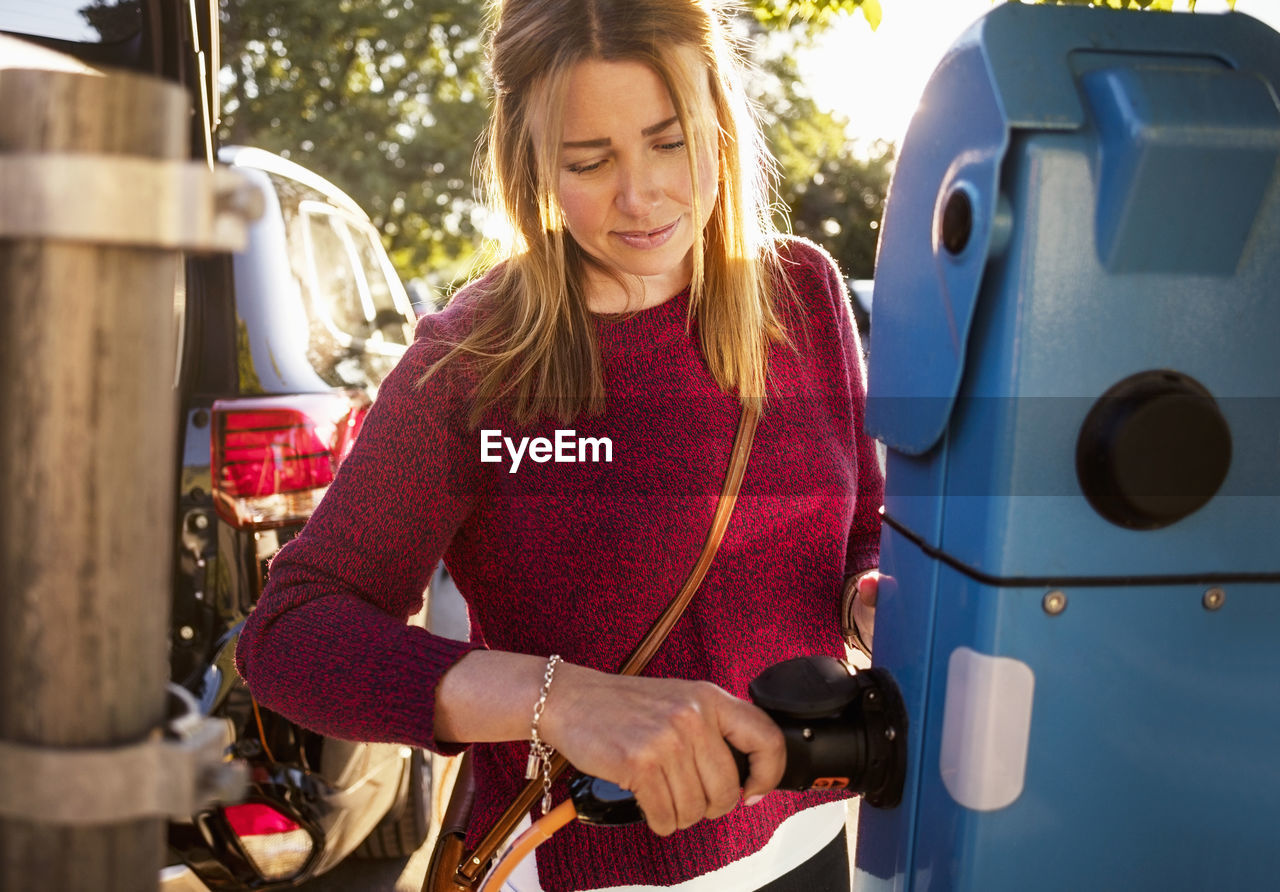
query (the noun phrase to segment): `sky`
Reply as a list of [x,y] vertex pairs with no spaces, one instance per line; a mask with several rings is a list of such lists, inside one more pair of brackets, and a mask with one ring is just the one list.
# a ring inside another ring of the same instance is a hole
[[[883,19],[874,34],[860,12],[844,17],[824,35],[817,49],[801,56],[810,89],[819,106],[840,112],[851,120],[850,135],[859,138],[883,138],[899,143],[930,73],[954,40],[972,22],[993,8],[990,0],[881,0]],[[1234,9],[1260,19],[1280,31],[1280,0],[1238,0]],[[1195,15],[1206,15],[1227,10],[1226,0],[1198,0]],[[1176,0],[1174,8],[1185,9],[1186,0]]]

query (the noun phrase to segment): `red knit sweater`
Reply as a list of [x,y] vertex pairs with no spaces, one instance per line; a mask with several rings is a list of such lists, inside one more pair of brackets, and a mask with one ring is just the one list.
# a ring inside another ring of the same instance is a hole
[[[573,462],[537,461],[525,453],[515,473],[505,447],[490,451],[499,462],[480,462],[482,432],[467,426],[468,385],[457,369],[417,389],[417,379],[443,352],[441,334],[456,336],[474,306],[466,291],[446,309],[421,321],[416,342],[384,383],[350,456],[306,528],[274,559],[267,588],[244,628],[238,646],[238,667],[259,702],[311,729],[340,738],[401,742],[440,750],[433,737],[433,694],[444,672],[475,646],[542,655],[558,653],[571,662],[614,672],[681,583],[699,554],[724,477],[738,416],[736,400],[718,389],[700,357],[696,330],[686,330],[687,292],[625,320],[597,321],[607,397],[605,413],[566,425],[547,420],[521,428],[496,411],[479,426],[518,440],[573,429]],[[858,341],[839,274],[828,257],[808,243],[790,240],[782,250],[799,301],[781,308],[796,348],[775,347],[769,362],[772,387],[732,519],[704,584],[645,674],[713,681],[737,696],[764,667],[799,654],[843,654],[837,606],[844,576],[876,565],[882,482],[872,441],[862,432],[864,385]],[[774,792],[761,803],[660,839],[643,826],[598,830],[571,824],[538,850],[540,880],[548,892],[626,884],[669,885],[723,866],[760,848],[784,818],[831,795]],[[527,742],[474,747],[479,794],[472,826],[472,843],[522,787]],[[431,571],[442,555],[469,607],[473,644],[442,640],[404,622],[418,609]],[[586,450],[578,462],[577,437],[609,437],[613,461]]]

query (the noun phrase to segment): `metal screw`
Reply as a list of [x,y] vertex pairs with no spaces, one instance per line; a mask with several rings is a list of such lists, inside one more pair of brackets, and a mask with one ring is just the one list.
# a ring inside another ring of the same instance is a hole
[[204,514],[195,514],[192,519],[192,525],[195,530],[201,531],[206,530],[209,526],[209,518]]
[[869,690],[866,694],[866,701],[873,703],[878,700],[878,695],[877,691],[873,690]]
[[891,741],[895,740],[896,736],[896,730],[891,726],[886,728],[884,732],[884,736],[886,740]]
[[1067,599],[1065,594],[1060,590],[1054,590],[1047,593],[1042,600],[1042,607],[1047,614],[1054,616],[1061,614],[1066,609],[1067,603]]
[[1202,601],[1204,608],[1211,611],[1215,611],[1222,607],[1225,601],[1225,591],[1221,588],[1215,587],[1207,590],[1204,594]]
[[813,730],[808,727],[802,728],[802,737],[806,740],[810,740],[813,738],[814,734]]
[[190,625],[182,625],[179,630],[179,637],[185,641],[191,641],[195,636],[195,630]]

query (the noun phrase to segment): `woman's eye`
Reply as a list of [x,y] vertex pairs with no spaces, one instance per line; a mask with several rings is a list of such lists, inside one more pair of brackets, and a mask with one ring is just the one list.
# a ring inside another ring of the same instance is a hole
[[659,145],[658,148],[664,151],[674,152],[684,149],[686,144],[684,138],[670,142],[664,143]]
[[603,165],[604,161],[595,161],[597,162],[569,164],[566,168],[570,173],[579,174],[589,173],[599,169]]

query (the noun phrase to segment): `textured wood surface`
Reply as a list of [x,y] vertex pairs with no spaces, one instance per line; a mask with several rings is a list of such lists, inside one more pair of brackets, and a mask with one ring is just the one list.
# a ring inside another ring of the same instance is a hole
[[[167,655],[175,435],[173,294],[181,260],[175,252],[22,239],[0,240],[0,738],[31,744],[74,746],[122,744],[140,739],[163,721]],[[73,152],[184,159],[189,131],[188,103],[181,89],[142,77],[3,68],[0,62],[0,153]],[[61,827],[15,819],[0,819],[0,888],[7,890],[153,890],[164,853],[164,820],[150,819],[106,827]],[[121,214],[148,213],[145,201],[121,207]]]

